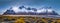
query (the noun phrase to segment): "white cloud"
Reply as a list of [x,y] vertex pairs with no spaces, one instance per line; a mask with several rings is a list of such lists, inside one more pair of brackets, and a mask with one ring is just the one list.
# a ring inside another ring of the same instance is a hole
[[12,8],[15,12],[19,12],[19,11],[18,7],[14,7]]
[[31,12],[42,13],[43,13],[47,11],[48,11],[48,13],[52,12],[54,10],[50,9],[41,8],[43,9],[37,9],[37,11],[32,10],[28,10],[25,8],[19,9],[19,7],[13,7],[13,10],[16,12],[28,12],[26,13]]
[[48,12],[52,13],[50,12],[54,11],[52,9],[48,9]]

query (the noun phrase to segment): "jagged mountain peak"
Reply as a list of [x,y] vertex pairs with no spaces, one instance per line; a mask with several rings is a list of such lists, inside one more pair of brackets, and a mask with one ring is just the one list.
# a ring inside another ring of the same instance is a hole
[[20,6],[19,9],[25,8],[25,6]]
[[7,11],[2,14],[5,15],[11,15],[12,13],[12,15],[16,14],[14,10],[12,8],[11,6],[11,8],[7,10]]

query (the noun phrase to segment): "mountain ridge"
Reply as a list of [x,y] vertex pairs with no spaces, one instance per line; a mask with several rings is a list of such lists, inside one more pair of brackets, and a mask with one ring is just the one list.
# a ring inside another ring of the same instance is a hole
[[[53,10],[51,8],[41,8],[42,9],[30,8],[30,7],[26,8],[27,7],[21,6],[18,8],[19,9],[17,13],[15,12],[17,9],[14,11],[14,9],[11,8],[11,9],[8,10],[4,13],[3,16],[4,14],[13,14],[13,15],[16,14],[16,15],[59,15]],[[12,9],[12,10],[11,10]]]

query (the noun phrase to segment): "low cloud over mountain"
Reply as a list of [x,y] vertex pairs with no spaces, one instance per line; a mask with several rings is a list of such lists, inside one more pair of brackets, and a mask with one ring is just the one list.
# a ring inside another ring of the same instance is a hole
[[4,14],[12,14],[23,15],[58,15],[55,11],[50,8],[38,8],[40,9],[28,7],[21,6],[18,8],[12,8],[12,11],[11,9],[7,10]]

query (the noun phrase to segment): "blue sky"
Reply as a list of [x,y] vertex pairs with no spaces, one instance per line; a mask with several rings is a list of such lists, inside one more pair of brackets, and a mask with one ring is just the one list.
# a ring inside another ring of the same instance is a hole
[[4,13],[5,11],[11,7],[17,7],[22,5],[27,6],[38,8],[42,7],[43,6],[47,6],[47,7],[51,6],[52,8],[53,9],[58,13],[60,14],[60,0],[0,0],[0,14]]

